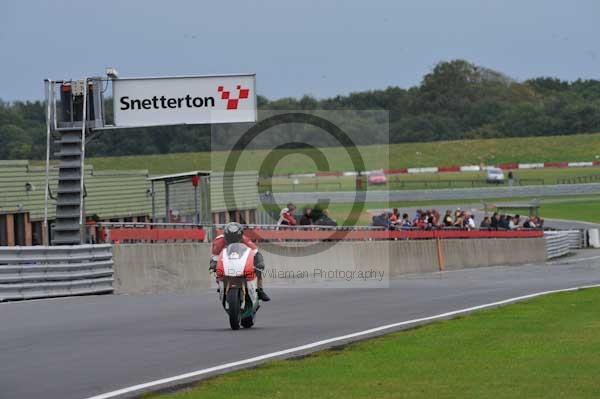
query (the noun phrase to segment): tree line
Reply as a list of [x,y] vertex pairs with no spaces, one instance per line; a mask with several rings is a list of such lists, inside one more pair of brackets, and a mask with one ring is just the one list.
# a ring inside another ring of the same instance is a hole
[[[549,77],[541,77],[519,82],[499,72],[462,60],[439,62],[424,78],[419,85],[406,89],[397,87],[353,93],[320,100],[310,96],[270,100],[262,96],[258,97],[259,110],[341,110],[351,112],[355,110],[384,110],[389,112],[389,138],[392,143],[526,136],[565,135],[600,131],[600,80],[566,81]],[[146,128],[103,133],[93,139],[87,149],[89,156],[104,156],[206,151],[210,149],[211,126],[183,126]],[[45,155],[45,106],[42,101],[9,103],[0,101],[0,159],[43,159]],[[370,120],[357,111],[343,122],[355,129],[369,129]],[[309,128],[296,130],[293,136],[294,142],[312,142],[314,132]],[[336,145],[326,141],[317,145]],[[269,148],[266,138],[262,143]],[[260,139],[256,145],[262,146]]]

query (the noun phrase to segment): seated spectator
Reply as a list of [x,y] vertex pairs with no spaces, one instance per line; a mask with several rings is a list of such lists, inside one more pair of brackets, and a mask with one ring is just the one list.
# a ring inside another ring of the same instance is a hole
[[465,224],[465,220],[464,213],[462,212],[458,213],[454,213],[457,215],[453,225],[453,227],[460,228],[464,228]]
[[411,228],[412,228],[412,224],[407,213],[404,213],[402,216],[401,227],[403,230],[407,230]]
[[489,216],[485,216],[481,223],[480,224],[480,228],[483,229],[487,229],[491,228],[491,220]]
[[389,218],[391,224],[397,224],[400,220],[400,216],[398,208],[393,208],[393,211]]
[[503,214],[504,215],[500,215],[498,223],[498,228],[501,229],[509,229],[509,221],[508,216]]
[[329,213],[327,209],[323,209],[319,218],[315,221],[314,225],[327,226],[337,226],[337,222],[329,217]]
[[497,212],[494,212],[491,219],[491,228],[495,229],[499,228],[500,216]]
[[477,228],[476,227],[476,226],[474,218],[472,214],[470,213],[466,213],[465,222],[465,228],[466,226],[469,230]]
[[303,214],[300,220],[299,224],[302,225],[311,225],[313,221],[312,220],[312,209],[309,207],[305,207],[303,211]]
[[446,227],[451,227],[453,224],[453,220],[451,210],[446,210],[446,212],[443,219],[443,225]]
[[520,216],[521,215],[517,214],[513,217],[513,222],[516,228],[519,228],[521,223]]
[[515,218],[511,216],[507,216],[508,222],[508,229],[513,230],[517,229],[517,225],[514,222]]
[[292,203],[288,203],[286,208],[283,208],[280,213],[280,217],[277,223],[279,225],[285,225],[294,226],[298,223],[297,222],[294,215],[295,213],[296,208],[294,204]]
[[421,209],[417,209],[415,213],[415,215],[412,221],[413,226],[416,226],[421,218],[421,216],[423,212]]
[[417,223],[412,225],[415,227],[424,230],[429,228],[429,226],[427,220],[427,216],[425,213],[421,213],[421,214],[420,218],[415,222]]

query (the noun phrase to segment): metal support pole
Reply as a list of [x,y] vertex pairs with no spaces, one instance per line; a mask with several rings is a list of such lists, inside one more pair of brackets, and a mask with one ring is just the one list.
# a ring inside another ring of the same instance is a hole
[[83,231],[85,210],[84,209],[84,182],[85,168],[84,170],[85,162],[85,152],[86,130],[86,125],[88,102],[88,80],[86,77],[84,80],[83,102],[82,121],[81,148],[81,175],[80,208],[80,224]]
[[158,222],[156,220],[156,215],[155,196],[155,191],[154,180],[151,180],[151,187],[152,207],[152,222],[154,223]]
[[46,80],[46,94],[47,108],[46,123],[47,127],[46,148],[45,177],[44,215],[42,237],[42,242],[45,246],[49,245],[48,224],[48,209],[49,187],[50,150],[51,142],[51,113],[54,96],[53,80]]
[[194,187],[194,194],[195,214],[195,222],[196,224],[200,224],[200,219],[198,199],[198,185],[197,183]]
[[166,214],[166,222],[169,223],[171,222],[169,194],[169,185],[167,181],[165,181],[165,204],[166,210],[165,208]]

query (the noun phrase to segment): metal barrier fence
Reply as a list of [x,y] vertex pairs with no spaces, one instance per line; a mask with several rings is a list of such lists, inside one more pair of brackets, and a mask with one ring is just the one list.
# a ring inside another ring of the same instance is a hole
[[112,246],[107,244],[94,245],[15,247],[0,247],[0,301],[90,294],[113,293],[113,271]]
[[567,232],[557,231],[550,232],[545,232],[544,235],[546,242],[547,259],[551,259],[561,257],[566,255],[570,253],[571,249],[569,246],[569,238]]
[[589,183],[600,182],[600,174],[594,174],[592,175],[578,176],[574,176],[566,178],[561,178],[557,179],[557,184],[574,184]]
[[586,230],[562,230],[560,231],[548,231],[544,232],[547,244],[548,259],[549,259],[566,255],[571,252],[571,250],[584,248],[587,246],[586,237]]

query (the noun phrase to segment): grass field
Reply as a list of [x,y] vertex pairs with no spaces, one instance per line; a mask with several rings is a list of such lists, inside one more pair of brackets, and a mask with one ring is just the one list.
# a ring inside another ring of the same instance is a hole
[[354,344],[335,350],[327,350],[300,360],[273,361],[251,370],[234,372],[199,383],[193,389],[159,397],[173,399],[222,398],[385,398],[597,398],[600,391],[600,355],[600,313],[597,308],[600,301],[600,289],[587,289],[581,291],[555,294],[497,309],[484,311],[457,319],[438,322],[418,328]]
[[[394,144],[384,148],[380,146],[370,146],[358,147],[368,169],[437,166],[493,164],[519,162],[591,161],[600,158],[600,133],[566,136],[534,137],[432,142],[428,143],[412,143]],[[136,156],[89,158],[88,162],[98,169],[147,169],[153,174],[170,173],[208,169],[221,170],[229,153],[214,153],[212,159],[215,165],[211,165],[211,154],[206,152]],[[277,165],[275,173],[281,174],[316,171],[313,162],[305,155],[306,151],[286,156]],[[351,161],[342,147],[322,148],[332,170],[353,170]],[[239,170],[258,170],[269,150],[247,150],[240,159]],[[284,154],[293,154],[289,150]]]
[[600,198],[595,200],[579,201],[575,201],[559,203],[550,203],[542,205],[540,211],[543,216],[547,218],[551,218],[571,220],[578,220],[596,223],[600,223]]

